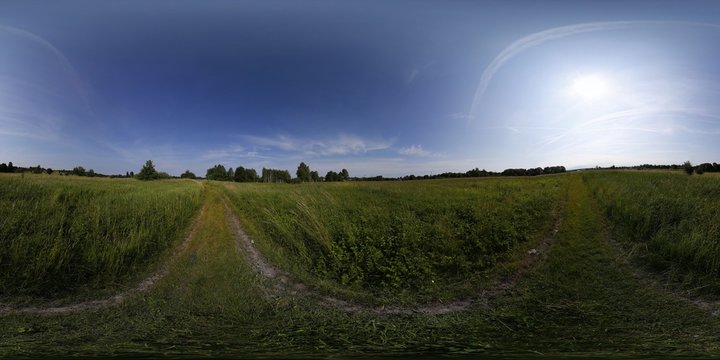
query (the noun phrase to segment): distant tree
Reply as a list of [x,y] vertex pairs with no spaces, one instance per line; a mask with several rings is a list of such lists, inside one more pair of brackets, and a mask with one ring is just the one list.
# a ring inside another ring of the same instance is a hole
[[158,173],[155,168],[151,160],[147,160],[145,164],[137,175],[137,179],[142,180],[153,180],[158,179]]
[[339,174],[333,171],[328,171],[325,177],[325,181],[329,182],[338,181],[339,181]]
[[196,175],[189,170],[187,170],[179,176],[182,178],[195,179],[196,177]]
[[230,181],[234,181],[235,174],[234,171],[232,167],[228,167],[226,175],[226,180]]
[[259,177],[255,169],[251,168],[247,168],[246,170],[245,168],[245,177],[246,181],[251,182],[257,182],[259,179]]
[[14,172],[16,168],[15,167],[12,162],[9,162],[8,165],[8,172]]
[[688,175],[692,175],[694,171],[694,167],[692,165],[690,161],[687,161],[683,163],[683,169]]
[[130,177],[134,177],[135,176],[134,171],[130,171]]
[[348,180],[349,178],[349,174],[348,170],[343,168],[340,173],[340,175],[344,181]]
[[0,172],[5,173],[5,172],[9,172],[9,169],[7,165],[8,164],[2,163],[0,165]]
[[[698,165],[696,169],[696,173],[701,174],[705,172],[713,172],[714,170],[713,164],[709,163],[703,163],[699,165]],[[697,171],[699,170],[700,172]]]
[[85,170],[82,166],[78,166],[78,167],[73,168],[72,173],[74,175],[81,176],[85,176],[86,174]]
[[158,172],[157,175],[157,179],[170,179],[173,177],[170,175],[166,172]]
[[206,174],[206,178],[209,180],[213,180],[226,181],[231,179],[228,179],[228,173],[224,166],[220,164],[219,164],[207,170]]
[[49,168],[48,168],[45,170],[47,174],[51,174],[53,173],[53,169]]
[[262,169],[261,182],[272,182],[277,183],[290,182],[292,179],[288,170],[280,170],[274,169],[264,168]]
[[310,174],[311,181],[316,182],[322,181],[321,180],[317,171],[311,171]]
[[311,180],[310,169],[308,165],[307,165],[303,162],[301,162],[298,167],[296,173],[298,179],[302,182],[306,182]]
[[89,177],[95,177],[96,175],[93,169],[90,169],[88,170],[86,175]]
[[238,182],[246,182],[247,180],[246,178],[247,174],[245,168],[241,166],[239,166],[235,169],[234,174],[234,176],[233,181]]

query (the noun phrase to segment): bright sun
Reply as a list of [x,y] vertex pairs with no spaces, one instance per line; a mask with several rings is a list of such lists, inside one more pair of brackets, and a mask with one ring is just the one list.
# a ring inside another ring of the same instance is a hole
[[574,79],[572,86],[572,90],[573,94],[582,98],[587,101],[592,101],[600,99],[608,95],[610,91],[608,82],[604,77],[597,75],[586,75],[584,76],[580,76]]

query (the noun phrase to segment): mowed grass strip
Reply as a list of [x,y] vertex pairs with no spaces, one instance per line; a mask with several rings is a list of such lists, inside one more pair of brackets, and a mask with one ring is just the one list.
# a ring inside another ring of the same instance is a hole
[[0,294],[7,296],[26,296],[51,297],[69,294],[78,288],[91,289],[108,288],[135,276],[180,238],[200,206],[202,199],[202,186],[192,181],[170,181],[142,182],[132,179],[112,179],[65,177],[44,175],[2,175],[0,179]]
[[720,200],[720,176],[689,176],[680,172],[601,171],[584,173],[583,177],[613,228],[617,239],[624,243],[628,251],[633,258],[657,271],[668,272],[704,287],[709,291],[720,293],[720,282],[716,280],[720,274]]
[[248,232],[271,262],[298,275],[301,279],[326,289],[347,289],[381,298],[386,295],[395,300],[406,296],[418,301],[444,300],[475,293],[474,280],[484,277],[488,269],[505,260],[516,246],[542,234],[552,222],[560,203],[564,188],[562,176],[519,179],[474,179],[403,182],[365,182],[286,184],[225,184],[224,188]]

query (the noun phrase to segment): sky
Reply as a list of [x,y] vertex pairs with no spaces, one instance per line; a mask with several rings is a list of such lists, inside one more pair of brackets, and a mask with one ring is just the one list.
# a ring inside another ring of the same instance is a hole
[[494,171],[560,165],[572,168],[620,165],[720,162],[720,1],[140,1],[1,1],[0,6],[0,162],[65,169],[81,166],[108,175],[136,171],[150,158],[158,170],[178,175],[187,169],[201,176],[214,165],[288,169],[293,174],[302,160],[321,174],[346,168],[352,176],[431,174],[477,168]]

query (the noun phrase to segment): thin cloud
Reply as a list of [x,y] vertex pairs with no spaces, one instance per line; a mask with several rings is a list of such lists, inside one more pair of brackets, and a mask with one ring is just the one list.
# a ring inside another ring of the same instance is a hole
[[402,148],[398,150],[398,154],[407,155],[425,157],[433,155],[433,153],[423,148],[422,145],[412,145],[410,146]]
[[641,26],[688,26],[707,27],[716,29],[720,28],[720,25],[706,23],[671,21],[615,21],[613,22],[602,22],[584,23],[558,27],[553,28],[534,33],[524,37],[512,43],[500,52],[490,63],[484,70],[474,96],[472,104],[469,113],[474,114],[476,108],[478,104],[482,99],[490,83],[497,72],[510,60],[519,54],[530,48],[537,46],[549,41],[563,38],[579,34],[592,32],[616,30]]
[[60,50],[45,39],[35,34],[28,31],[13,27],[4,25],[0,25],[0,33],[4,33],[13,35],[30,41],[38,44],[53,54],[60,64],[63,69],[70,78],[76,90],[83,101],[86,109],[89,109],[88,95],[83,86],[77,71],[65,55]]
[[278,135],[274,137],[266,137],[250,135],[241,135],[240,138],[254,145],[268,148],[272,150],[277,150],[315,156],[354,155],[387,149],[392,145],[393,141],[387,140],[380,140],[366,139],[355,135],[341,134],[334,137],[316,139],[308,138],[301,138],[285,135]]

